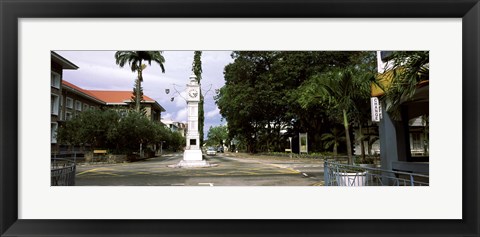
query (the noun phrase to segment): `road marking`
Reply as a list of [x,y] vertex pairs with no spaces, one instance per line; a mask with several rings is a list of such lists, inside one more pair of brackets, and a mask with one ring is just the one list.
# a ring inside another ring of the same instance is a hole
[[301,174],[304,175],[306,177],[308,177],[308,174],[304,173]]
[[94,175],[103,175],[118,176],[124,176],[122,175],[116,174],[114,173],[100,172],[95,172]]
[[87,173],[94,172],[97,170],[102,169],[100,168],[96,168],[89,170],[79,173],[75,174],[78,176],[78,175],[82,175]]
[[148,175],[152,173],[141,171],[140,172],[136,172],[135,174],[140,175],[145,175],[143,174]]
[[177,183],[179,184],[171,184],[171,186],[185,186],[185,184],[181,183]]
[[76,176],[79,176],[89,174],[93,176],[109,175],[112,176],[125,176],[123,175],[122,175],[114,173],[110,173],[107,171],[114,171],[113,169],[101,167],[100,168],[96,168],[84,171],[76,174]]
[[240,175],[244,174],[249,175],[261,175],[258,173],[247,171],[231,171],[226,173],[227,174],[233,174]]
[[198,185],[207,186],[214,186],[213,183],[198,183]]
[[223,173],[209,172],[204,173],[207,175],[222,176],[227,175]]

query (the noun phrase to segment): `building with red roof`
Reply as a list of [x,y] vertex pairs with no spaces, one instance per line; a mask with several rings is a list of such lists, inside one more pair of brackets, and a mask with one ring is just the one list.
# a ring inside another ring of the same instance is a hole
[[[57,145],[56,134],[59,124],[63,123],[77,114],[90,109],[96,109],[113,108],[118,110],[127,112],[133,102],[132,99],[133,91],[87,90],[63,79],[63,70],[77,70],[78,66],[52,51],[51,54],[51,150],[53,154],[59,150],[59,143]],[[146,116],[155,122],[161,123],[161,112],[165,112],[165,109],[156,101],[149,96],[143,95],[142,106],[145,108]]]
[[[95,109],[109,107],[115,108],[119,110],[127,110],[133,102],[131,98],[132,96],[132,91],[95,90],[87,90],[79,87],[67,81],[63,80],[62,83],[62,101],[66,105],[61,107],[65,109],[61,113],[62,118],[68,119],[75,114],[93,108]],[[165,109],[155,100],[148,96],[144,95],[141,104],[146,109],[146,114],[152,121],[159,122],[161,121],[161,112],[165,112]]]

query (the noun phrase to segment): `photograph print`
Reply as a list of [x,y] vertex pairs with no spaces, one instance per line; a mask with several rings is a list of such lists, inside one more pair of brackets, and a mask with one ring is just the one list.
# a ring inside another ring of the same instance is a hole
[[152,51],[115,51],[51,50],[51,186],[342,186],[349,187],[372,186],[429,186],[429,51]]

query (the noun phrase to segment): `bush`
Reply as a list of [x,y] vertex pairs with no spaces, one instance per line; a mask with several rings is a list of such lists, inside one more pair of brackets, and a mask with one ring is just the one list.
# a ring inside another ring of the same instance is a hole
[[375,159],[374,157],[366,156],[363,158],[360,156],[356,156],[354,161],[356,165],[357,164],[373,164],[375,163]]
[[93,149],[100,147],[107,149],[112,153],[117,154],[127,154],[129,160],[137,160],[133,153],[139,151],[140,143],[145,150],[150,145],[159,144],[163,141],[174,149],[179,149],[184,145],[185,140],[180,134],[172,132],[161,124],[151,121],[141,113],[136,112],[132,110],[125,115],[120,115],[118,111],[113,108],[108,110],[87,110],[60,126],[57,133],[57,138],[60,144],[77,145],[81,145],[90,144]]

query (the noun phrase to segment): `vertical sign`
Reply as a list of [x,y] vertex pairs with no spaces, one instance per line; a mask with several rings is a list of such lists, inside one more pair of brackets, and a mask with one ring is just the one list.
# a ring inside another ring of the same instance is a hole
[[371,118],[373,122],[380,122],[380,120],[382,116],[381,111],[381,107],[379,101],[377,97],[371,97]]
[[299,141],[300,153],[308,153],[308,138],[307,133],[299,133]]

